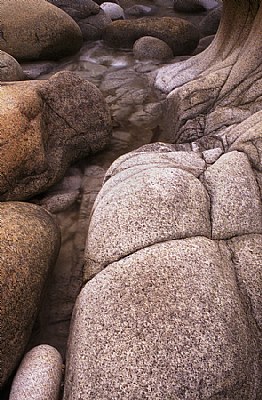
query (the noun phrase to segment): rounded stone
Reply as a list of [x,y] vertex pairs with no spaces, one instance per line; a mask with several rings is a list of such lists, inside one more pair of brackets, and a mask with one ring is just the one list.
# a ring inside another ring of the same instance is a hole
[[0,105],[1,109],[0,124],[1,138],[4,145],[0,147],[0,200],[23,200],[44,191],[57,182],[62,179],[67,168],[79,159],[100,150],[108,143],[111,132],[111,119],[109,111],[101,92],[94,85],[70,72],[60,72],[48,80],[29,81],[13,84],[7,84],[0,87]]
[[163,61],[169,59],[173,57],[173,53],[171,48],[163,41],[157,38],[148,36],[144,36],[136,41],[133,48],[134,57],[140,60],[149,59]]
[[98,40],[102,38],[102,35],[105,29],[108,25],[112,23],[112,21],[109,15],[105,13],[101,8],[99,12],[99,13],[95,15],[92,15],[87,18],[83,19],[78,22],[78,24],[81,30],[84,40],[91,41]]
[[38,0],[0,0],[0,10],[1,14],[0,27],[0,49],[10,54],[18,60],[57,59],[73,54],[79,50],[82,44],[82,35],[79,27],[69,15],[46,1]]
[[23,353],[28,342],[41,300],[44,285],[51,268],[55,263],[60,245],[60,234],[57,226],[50,214],[40,207],[29,203],[9,202],[0,204],[0,263],[1,285],[0,292],[1,314],[1,339],[0,344],[1,364],[0,387],[4,384],[17,365]]
[[60,8],[66,12],[68,14],[76,21],[89,17],[91,15],[97,14],[99,11],[99,7],[95,1],[91,0],[47,0],[47,1],[55,6]]
[[117,4],[110,2],[103,2],[100,7],[100,8],[104,10],[104,11],[112,20],[125,19],[124,11],[122,7],[121,7]]
[[16,81],[25,79],[25,75],[21,67],[17,61],[11,56],[8,54],[0,50],[0,81]]
[[23,399],[30,400],[58,400],[60,392],[62,375],[62,358],[59,352],[54,347],[47,345],[40,345],[35,347],[25,355],[19,367],[12,384],[9,400],[19,400]]
[[152,36],[166,42],[172,50],[174,55],[184,55],[189,54],[197,47],[199,40],[199,33],[197,28],[192,24],[180,18],[162,17],[144,17],[144,18],[125,20],[113,21],[113,23],[107,26],[103,34],[103,40],[110,46],[120,48],[132,48],[136,40],[144,36]]
[[222,14],[222,6],[218,7],[213,10],[209,12],[207,16],[203,18],[199,26],[200,31],[203,36],[208,36],[216,34],[217,30],[219,26]]

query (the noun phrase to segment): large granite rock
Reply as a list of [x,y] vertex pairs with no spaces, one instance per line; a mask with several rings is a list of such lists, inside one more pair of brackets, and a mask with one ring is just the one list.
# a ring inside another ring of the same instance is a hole
[[[211,236],[211,228],[209,216],[209,200],[206,190],[196,177],[204,170],[205,164],[201,158],[194,154],[188,157],[187,153],[177,153],[172,151],[165,153],[136,152],[130,159],[123,156],[117,163],[121,164],[112,166],[105,178],[107,180],[98,196],[93,210],[86,250],[86,279],[92,276],[109,263],[134,252],[144,247],[153,245],[155,243],[173,239],[179,239],[191,236]],[[192,168],[187,172],[187,164]]]
[[202,54],[159,71],[156,80],[158,88],[170,93],[163,107],[165,124],[163,130],[173,145],[156,144],[125,156],[114,163],[105,176],[105,182],[93,208],[86,248],[85,280],[92,279],[87,282],[76,303],[70,337],[65,385],[65,400],[86,399],[158,399],[245,400],[260,399],[262,390],[261,329],[262,314],[261,295],[262,215],[261,56],[261,30],[262,5],[260,0],[246,1],[225,0],[220,29],[210,47]]
[[47,345],[40,345],[35,347],[25,355],[19,367],[12,384],[9,400],[19,400],[24,399],[31,400],[35,400],[39,399],[44,400],[58,400],[60,394],[62,375],[62,358],[58,351],[54,347]]
[[[79,394],[82,399],[136,398],[165,399],[212,399],[249,400],[259,397],[262,392],[261,334],[262,306],[261,302],[262,202],[252,158],[235,148],[224,154],[224,149],[211,147],[201,152],[196,146],[194,151],[179,151],[179,146],[159,143],[145,146],[116,160],[106,173],[103,186],[94,205],[87,239],[84,278],[87,282],[76,303],[70,335],[64,400],[74,400]],[[235,131],[233,142],[231,134],[231,144],[249,150],[249,141],[242,141]]]
[[87,399],[173,399],[228,399],[233,400],[259,398],[262,389],[259,332],[252,312],[248,305],[248,298],[239,291],[238,283],[230,251],[225,243],[215,242],[203,237],[166,241],[138,251],[109,266],[86,284],[76,303],[74,313],[68,353],[64,400]]
[[104,42],[113,47],[132,48],[136,40],[144,36],[152,36],[162,40],[170,46],[174,55],[182,55],[189,54],[197,47],[199,40],[199,33],[196,27],[192,24],[182,19],[166,17],[146,17],[134,20],[115,21],[106,28],[103,35]]
[[0,263],[1,285],[0,295],[1,311],[1,328],[0,351],[1,364],[0,379],[0,388],[4,384],[17,365],[22,356],[30,336],[40,303],[42,291],[50,269],[55,262],[60,244],[60,235],[57,227],[51,215],[38,206],[26,203],[12,202],[10,203],[0,203]]
[[108,108],[100,91],[92,84],[85,80],[78,78],[74,73],[62,72],[45,81],[31,81],[20,83],[2,85],[0,89],[0,102],[1,106],[0,125],[2,144],[0,151],[0,200],[25,199],[45,190],[61,179],[70,164],[90,154],[102,149],[108,143],[111,130],[111,121]]
[[8,53],[19,60],[46,59],[56,59],[73,54],[80,49],[82,42],[82,37],[80,29],[74,21],[63,11],[43,0],[0,0],[0,49]]
[[8,54],[0,50],[0,81],[16,81],[25,79],[25,75],[21,67],[17,61],[11,56]]

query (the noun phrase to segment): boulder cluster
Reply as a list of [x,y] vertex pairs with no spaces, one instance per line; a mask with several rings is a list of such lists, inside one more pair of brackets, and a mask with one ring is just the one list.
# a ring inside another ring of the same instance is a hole
[[[262,96],[260,52],[262,7],[259,0],[247,1],[224,0],[224,9],[220,0],[166,0],[177,16],[159,15],[160,0],[152,1],[150,6],[129,0],[106,2],[99,0],[0,0],[0,293],[0,390],[9,387],[9,400],[145,399],[160,400],[259,400],[262,396],[261,332],[262,328],[262,163],[261,100]],[[47,292],[63,239],[56,213],[67,204],[77,204],[80,189],[86,206],[76,206],[84,220],[79,233],[88,237],[81,241],[81,290],[74,305],[66,357],[48,343],[31,346],[32,333]],[[51,68],[59,59],[81,53],[82,42],[100,40],[108,49],[128,51],[140,66],[140,80],[134,89],[134,72],[129,70],[111,71],[98,88],[78,73],[67,70],[53,74],[50,78],[35,80],[27,74],[24,62],[37,62],[40,69]],[[142,88],[141,79],[152,83],[162,94],[157,106],[149,101],[141,112],[136,108],[133,118],[150,115],[143,126],[161,117],[158,139],[118,157],[104,173],[98,153],[114,147],[113,129],[118,124],[109,102],[128,95],[137,106],[147,101]],[[92,160],[92,166],[83,172],[83,164],[66,171],[82,159]],[[184,18],[191,13],[198,15],[199,27]],[[77,176],[71,171],[75,168],[82,172]],[[155,65],[150,71],[148,60]]]

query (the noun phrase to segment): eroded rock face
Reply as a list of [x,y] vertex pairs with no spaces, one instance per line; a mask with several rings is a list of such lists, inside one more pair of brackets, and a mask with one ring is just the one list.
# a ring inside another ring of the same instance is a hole
[[0,81],[14,81],[21,80],[25,79],[25,74],[24,74],[22,69],[18,62],[11,56],[8,54],[0,50]]
[[1,108],[0,121],[2,145],[0,149],[0,200],[25,199],[45,190],[63,177],[65,171],[69,165],[77,160],[101,149],[108,143],[111,131],[111,121],[108,109],[101,93],[93,84],[79,78],[72,73],[64,72],[56,75],[46,81],[31,81],[1,86]]
[[1,303],[1,334],[0,347],[1,363],[0,384],[1,388],[17,365],[27,345],[40,303],[42,291],[50,269],[56,260],[60,244],[60,234],[52,216],[38,206],[26,203],[12,202],[0,203],[0,233],[1,239],[0,243]]
[[160,18],[156,17],[147,17],[134,20],[115,21],[106,28],[103,35],[103,40],[109,45],[113,47],[128,48],[132,48],[136,40],[144,36],[152,36],[162,40],[170,46],[174,55],[180,55],[189,54],[196,48],[199,41],[199,33],[196,27],[190,23],[181,19],[177,18],[164,17]]
[[82,44],[82,37],[80,29],[74,21],[63,11],[43,0],[0,0],[0,13],[1,17],[0,26],[0,49],[8,53],[19,60],[56,59],[73,54],[79,50]]
[[59,396],[62,377],[62,358],[58,351],[54,347],[47,345],[39,345],[27,353],[24,357],[21,363],[13,381],[11,391],[9,398],[11,400],[18,400],[22,399],[33,400],[40,398],[43,400],[58,400]]
[[[261,94],[262,90],[260,53],[262,8],[259,1],[251,2],[247,1],[239,2],[228,0],[224,2],[224,8],[221,23],[215,39],[206,51],[183,62],[172,65],[159,71],[155,82],[158,88],[168,93],[165,110],[166,122],[164,130],[166,135],[161,139],[174,143],[191,142],[203,137],[214,136],[224,138],[228,135],[228,131],[249,118],[261,110]],[[249,122],[249,129],[252,129],[252,118]]]

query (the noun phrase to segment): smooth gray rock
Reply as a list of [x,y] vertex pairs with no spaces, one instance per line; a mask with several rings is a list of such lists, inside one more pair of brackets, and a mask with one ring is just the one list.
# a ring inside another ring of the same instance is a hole
[[100,7],[105,13],[106,14],[110,17],[112,21],[115,20],[121,19],[125,19],[124,11],[122,7],[121,7],[117,4],[110,2],[103,2]]

